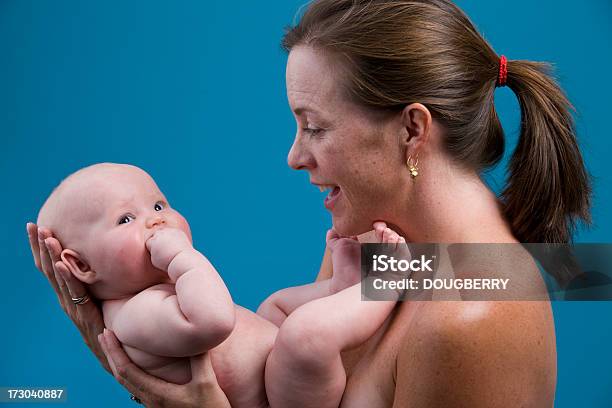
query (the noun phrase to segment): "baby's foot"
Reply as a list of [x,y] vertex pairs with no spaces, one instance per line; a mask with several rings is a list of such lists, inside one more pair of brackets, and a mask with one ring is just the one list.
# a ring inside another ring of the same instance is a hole
[[406,243],[405,239],[392,229],[388,228],[386,222],[378,221],[373,224],[376,239],[379,243],[396,244],[404,244]]
[[[385,255],[398,259],[410,260],[412,256],[405,239],[392,229],[388,228],[386,222],[378,221],[373,224],[376,239],[378,243],[387,244],[381,249]],[[405,272],[388,270],[388,271],[376,276],[388,281],[398,281],[410,277]],[[387,291],[387,300],[391,300],[402,299],[406,291],[402,289],[392,290],[391,289]]]
[[397,259],[402,259],[411,260],[411,254],[405,239],[392,229],[388,228],[386,222],[378,221],[373,224],[376,240],[377,238],[378,243],[387,244],[383,250],[390,253],[386,254],[394,257]]
[[333,275],[331,281],[331,292],[335,293],[360,282],[361,278],[361,249],[359,241],[354,237],[341,237],[333,228],[327,231],[326,239],[327,245],[331,253],[333,271]]

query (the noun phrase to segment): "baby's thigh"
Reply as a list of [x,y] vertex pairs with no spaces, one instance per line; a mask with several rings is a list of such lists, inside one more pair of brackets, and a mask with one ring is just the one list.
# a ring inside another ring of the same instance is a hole
[[235,327],[230,336],[222,343],[211,351],[211,359],[215,374],[220,386],[228,397],[232,406],[258,406],[261,401],[265,402],[265,395],[264,376],[266,360],[274,344],[278,329],[275,325],[252,312],[236,305],[236,322]]

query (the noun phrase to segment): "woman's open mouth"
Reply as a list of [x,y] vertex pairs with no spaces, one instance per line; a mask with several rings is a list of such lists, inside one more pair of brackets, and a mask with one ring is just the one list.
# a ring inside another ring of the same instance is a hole
[[328,210],[332,210],[341,193],[340,187],[335,185],[318,185],[320,191],[331,190],[325,199],[324,204]]

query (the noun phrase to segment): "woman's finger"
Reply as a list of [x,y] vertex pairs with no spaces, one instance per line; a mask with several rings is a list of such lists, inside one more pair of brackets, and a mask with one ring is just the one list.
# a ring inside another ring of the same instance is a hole
[[210,353],[205,353],[202,355],[190,358],[192,374],[192,381],[189,383],[190,387],[195,387],[195,391],[197,398],[200,402],[197,406],[221,408],[222,407],[232,408],[227,397],[219,385],[211,363]]
[[36,224],[29,222],[26,225],[27,232],[33,259],[37,269],[42,270],[38,237],[38,228]]
[[192,375],[192,382],[197,383],[201,385],[203,384],[218,383],[212,366],[209,353],[204,353],[204,354],[192,357],[190,359]]
[[111,357],[110,356],[103,333],[100,333],[97,338],[101,348],[103,352],[107,362],[110,368],[112,374],[116,379],[118,376],[117,371],[114,363]]
[[56,293],[59,301],[64,311],[73,319],[71,312],[72,308],[72,302],[71,297],[67,286],[62,276],[61,271],[68,268],[60,261],[54,264],[54,276],[57,283],[57,289]]
[[113,370],[116,379],[138,398],[145,401],[149,394],[163,393],[168,387],[169,383],[146,373],[134,364],[129,358],[121,346],[113,332],[105,329],[102,335],[104,340],[103,349]]
[[53,288],[62,307],[71,319],[74,320],[73,316],[70,312],[73,305],[64,280],[58,273],[57,264],[63,264],[60,257],[62,252],[62,246],[57,239],[50,237],[43,240],[43,246],[46,250],[46,253],[52,266],[52,272],[49,279]]
[[62,263],[60,259],[62,249],[61,245],[57,239],[53,237],[49,237],[43,241],[41,249],[42,254],[42,248],[44,248],[52,269],[49,279],[53,287],[64,310],[66,311],[70,304],[70,297],[65,295],[68,293],[64,280],[59,276],[57,268],[57,263]]
[[45,239],[52,237],[51,233],[48,229],[40,228],[38,230],[38,244],[42,270],[45,275],[49,281],[53,284],[54,283],[53,272],[53,266],[48,249],[44,243]]
[[[70,272],[65,264],[61,261],[56,264],[56,268],[67,286],[67,290],[64,292],[69,299],[74,309],[79,321],[86,322],[93,322],[100,319],[99,314],[100,314],[98,306],[89,298],[89,294],[84,284],[80,281]],[[82,298],[87,296],[88,300],[84,303],[78,304],[74,304],[73,298]],[[104,329],[100,326],[100,330]]]
[[64,262],[59,260],[54,263],[60,275],[67,287],[67,291],[69,295],[73,298],[83,297],[83,296],[87,295],[87,290],[83,283],[74,277]]
[[[70,288],[67,282],[72,276],[69,270],[62,260],[61,260],[54,263],[54,271],[60,293],[57,294],[66,312],[74,321],[77,314],[78,309],[71,298],[76,298]],[[84,304],[78,306],[86,306]]]

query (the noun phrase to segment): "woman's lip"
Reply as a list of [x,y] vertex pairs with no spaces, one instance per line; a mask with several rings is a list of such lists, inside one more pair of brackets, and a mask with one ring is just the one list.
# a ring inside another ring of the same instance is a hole
[[338,199],[342,193],[340,188],[337,185],[326,197],[324,203],[325,207],[329,210],[331,211],[333,208]]

